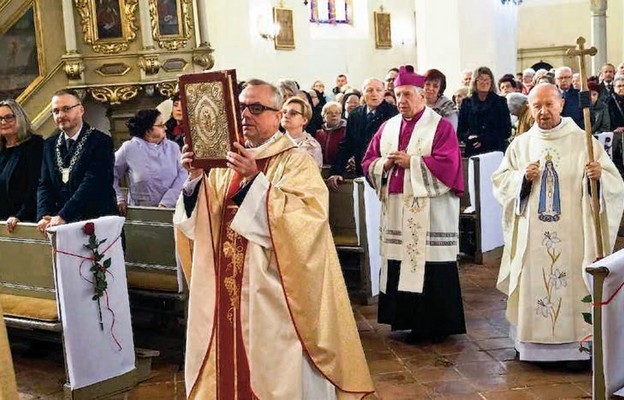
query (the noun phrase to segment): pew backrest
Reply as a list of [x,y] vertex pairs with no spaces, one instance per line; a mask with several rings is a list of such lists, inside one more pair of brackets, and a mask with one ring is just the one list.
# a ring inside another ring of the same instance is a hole
[[175,248],[173,224],[173,209],[149,207],[128,207],[128,213],[124,227],[126,248],[125,252],[128,283],[130,289],[150,290],[179,293],[183,290],[178,283],[178,272],[175,254]]

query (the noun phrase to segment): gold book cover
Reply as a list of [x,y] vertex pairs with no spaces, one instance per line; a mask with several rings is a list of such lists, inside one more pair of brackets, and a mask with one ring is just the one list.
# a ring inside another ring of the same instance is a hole
[[195,157],[192,166],[198,168],[215,168],[226,167],[226,156],[228,151],[236,151],[233,147],[234,142],[244,143],[240,117],[236,71],[232,69],[183,75],[179,77],[180,98],[182,107],[184,123],[188,130],[184,140],[194,153]]

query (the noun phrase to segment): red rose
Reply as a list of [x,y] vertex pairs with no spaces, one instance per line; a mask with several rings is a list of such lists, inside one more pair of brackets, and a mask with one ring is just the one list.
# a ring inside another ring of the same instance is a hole
[[87,222],[83,227],[83,232],[87,235],[89,236],[94,235],[95,229],[94,223],[92,222]]

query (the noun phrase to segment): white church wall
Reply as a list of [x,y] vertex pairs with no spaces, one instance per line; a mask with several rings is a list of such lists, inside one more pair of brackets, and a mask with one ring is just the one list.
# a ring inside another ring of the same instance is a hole
[[502,5],[500,0],[415,0],[419,70],[425,70],[429,68],[437,68],[446,74],[449,90],[447,96],[461,85],[461,71],[482,66],[489,66],[497,78],[505,73],[515,72],[516,48],[516,29],[517,7],[512,5]]
[[[523,69],[542,59],[555,66],[566,64],[577,70],[579,61],[570,59],[563,55],[564,51],[563,46],[574,46],[579,35],[585,37],[589,46],[592,46],[591,29],[591,9],[589,0],[527,0],[519,7],[518,24],[518,48],[520,52],[529,55],[518,59],[518,69]],[[624,60],[624,6],[622,1],[609,1],[607,12],[607,61],[616,65]],[[587,59],[587,64],[591,65]]]
[[237,68],[239,79],[256,77],[272,81],[282,78],[291,78],[297,80],[307,90],[316,79],[324,80],[327,90],[334,86],[336,74],[345,73],[351,86],[359,87],[365,78],[372,76],[382,78],[390,67],[407,63],[416,64],[414,6],[403,0],[383,0],[384,11],[391,13],[393,47],[389,49],[375,49],[373,11],[378,11],[382,0],[353,0],[353,25],[342,25],[314,24],[309,22],[310,15],[309,6],[305,6],[301,0],[284,0],[284,7],[293,10],[295,50],[275,50],[273,41],[259,37],[259,26],[272,22],[272,8],[277,2],[270,0],[206,0],[210,19],[210,41],[215,51],[215,69]]

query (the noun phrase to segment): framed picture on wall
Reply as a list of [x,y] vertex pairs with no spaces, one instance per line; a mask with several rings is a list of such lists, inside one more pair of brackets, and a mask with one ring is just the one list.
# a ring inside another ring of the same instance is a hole
[[282,50],[290,50],[295,48],[293,16],[293,11],[290,9],[274,7],[273,10],[274,23],[280,27],[279,32],[275,37],[274,40],[275,49]]
[[161,48],[174,51],[186,46],[189,39],[191,38],[194,27],[193,16],[192,12],[193,4],[193,0],[148,0],[153,38]]
[[138,0],[76,0],[75,5],[80,16],[84,41],[92,46],[93,51],[108,54],[113,54],[128,50],[129,42],[135,39],[138,28],[136,21],[136,17]]
[[391,17],[390,13],[380,12],[374,12],[375,41],[376,48],[383,49],[388,49],[392,47],[391,30]]

